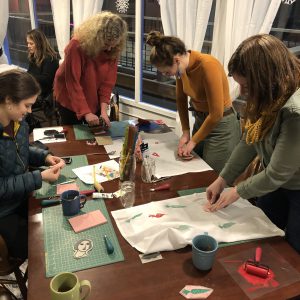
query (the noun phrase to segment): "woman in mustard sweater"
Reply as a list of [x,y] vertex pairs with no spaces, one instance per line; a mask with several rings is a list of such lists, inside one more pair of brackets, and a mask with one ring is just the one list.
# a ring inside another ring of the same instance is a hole
[[[153,31],[148,34],[147,42],[152,48],[150,56],[151,63],[156,66],[158,70],[167,76],[176,76],[176,97],[177,107],[181,121],[183,134],[180,139],[178,147],[178,156],[190,156],[192,149],[201,156],[216,172],[220,172],[224,166],[232,151],[238,142],[240,137],[240,127],[238,118],[236,113],[232,107],[232,102],[229,95],[229,88],[227,78],[223,68],[219,61],[210,55],[205,54],[195,51],[187,51],[185,45],[179,38],[170,36],[163,36],[159,32]],[[192,137],[190,137],[189,119],[188,112],[191,109],[195,118],[195,123],[193,128]],[[188,109],[188,96],[190,100],[191,107]]]

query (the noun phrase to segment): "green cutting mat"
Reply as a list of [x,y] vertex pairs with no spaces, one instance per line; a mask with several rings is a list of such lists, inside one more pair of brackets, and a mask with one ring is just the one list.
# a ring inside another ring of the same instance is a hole
[[75,139],[77,140],[81,140],[94,139],[95,137],[96,136],[92,133],[87,125],[83,125],[79,124],[81,125],[73,125],[74,135],[75,133]]
[[72,163],[70,164],[66,164],[64,168],[61,170],[61,174],[59,178],[56,182],[52,183],[43,182],[42,186],[40,189],[36,190],[34,195],[36,199],[46,198],[48,197],[52,197],[56,195],[56,185],[62,182],[64,182],[70,180],[75,179],[76,182],[80,190],[89,190],[94,189],[93,185],[89,184],[86,184],[83,182],[78,178],[73,178],[76,177],[76,176],[72,170],[72,169],[88,165],[88,163],[86,155],[80,155],[76,156],[71,156],[72,158]]
[[[45,249],[46,271],[46,277],[51,277],[60,272],[72,272],[117,262],[124,261],[124,257],[114,230],[103,199],[97,199],[88,201],[87,202],[81,211],[86,213],[87,212],[100,209],[107,220],[107,223],[86,230],[79,233],[75,233],[68,221],[68,218],[63,216],[61,205],[42,209],[43,217],[44,243]],[[93,241],[93,248],[89,251],[87,256],[78,259],[73,257],[74,252],[73,247],[80,239],[89,239]],[[103,238],[105,234],[108,236],[114,247],[114,251],[113,254],[108,255],[106,249]]]
[[[196,193],[201,193],[206,191],[206,187],[202,187],[204,188],[196,188],[194,189],[180,190],[176,192],[181,196],[183,196],[190,195]],[[255,241],[253,240],[246,240],[244,241],[229,242],[227,243],[223,242],[218,245],[219,247],[223,247],[235,245],[248,242]]]

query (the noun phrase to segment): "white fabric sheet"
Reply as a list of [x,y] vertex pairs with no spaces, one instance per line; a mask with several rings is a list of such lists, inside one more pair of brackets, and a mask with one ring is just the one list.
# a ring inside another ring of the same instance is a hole
[[154,134],[141,132],[141,136],[144,142],[144,143],[148,143],[150,156],[155,158],[156,163],[156,167],[155,176],[159,178],[167,176],[172,176],[179,175],[192,172],[201,172],[213,169],[202,159],[194,153],[193,154],[195,157],[190,161],[182,161],[177,158],[177,148],[179,140],[176,134],[172,132],[166,133]]
[[203,205],[207,202],[205,192],[161,201],[151,202],[146,204],[111,212],[121,233],[128,243],[142,253],[150,253],[158,251],[166,251],[182,248],[191,243],[192,238],[197,235],[206,232],[214,237],[219,242],[232,242],[270,237],[275,236],[284,236],[284,232],[275,226],[267,217],[262,210],[252,205],[244,199],[240,199],[226,208],[214,213],[203,211]]

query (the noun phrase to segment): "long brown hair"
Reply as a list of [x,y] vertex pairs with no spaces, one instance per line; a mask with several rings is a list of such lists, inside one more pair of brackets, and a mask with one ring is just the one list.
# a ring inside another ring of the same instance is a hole
[[79,27],[75,29],[73,36],[79,41],[81,47],[88,56],[94,57],[98,55],[105,47],[105,42],[112,42],[120,39],[120,43],[107,52],[110,58],[115,59],[119,57],[125,45],[127,37],[127,23],[118,15],[107,11],[103,11],[91,17],[82,23]]
[[14,103],[17,104],[23,100],[30,98],[36,95],[39,95],[41,90],[39,85],[33,76],[26,72],[17,70],[10,70],[0,74],[0,104],[4,103],[7,97]]
[[43,61],[46,57],[50,57],[53,59],[57,59],[58,56],[54,49],[51,46],[44,33],[38,29],[34,29],[32,30],[27,32],[27,38],[31,39],[35,44],[36,48],[36,50],[34,54],[32,54],[28,53],[28,58],[30,62],[35,61],[35,62],[39,67]]
[[174,56],[177,54],[184,55],[187,51],[184,43],[178,38],[174,36],[163,36],[160,32],[156,31],[151,31],[147,36],[146,43],[152,47],[150,55],[150,61],[152,65],[159,66],[172,66],[174,63]]
[[[253,123],[257,120],[264,114],[271,114],[276,115],[279,110],[286,102],[290,97],[300,86],[300,60],[288,50],[284,43],[272,35],[264,34],[260,34],[251,37],[242,42],[232,56],[228,64],[229,76],[236,74],[246,78],[248,90],[247,103],[245,117]],[[268,128],[272,125],[273,122],[268,122]]]

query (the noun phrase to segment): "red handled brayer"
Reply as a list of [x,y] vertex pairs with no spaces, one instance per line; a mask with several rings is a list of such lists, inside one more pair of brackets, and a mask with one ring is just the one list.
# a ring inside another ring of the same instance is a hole
[[270,273],[270,271],[269,267],[260,263],[261,258],[262,254],[262,250],[261,247],[257,247],[256,250],[255,256],[255,260],[254,261],[249,259],[245,262],[244,269],[247,273],[263,278],[267,278]]

